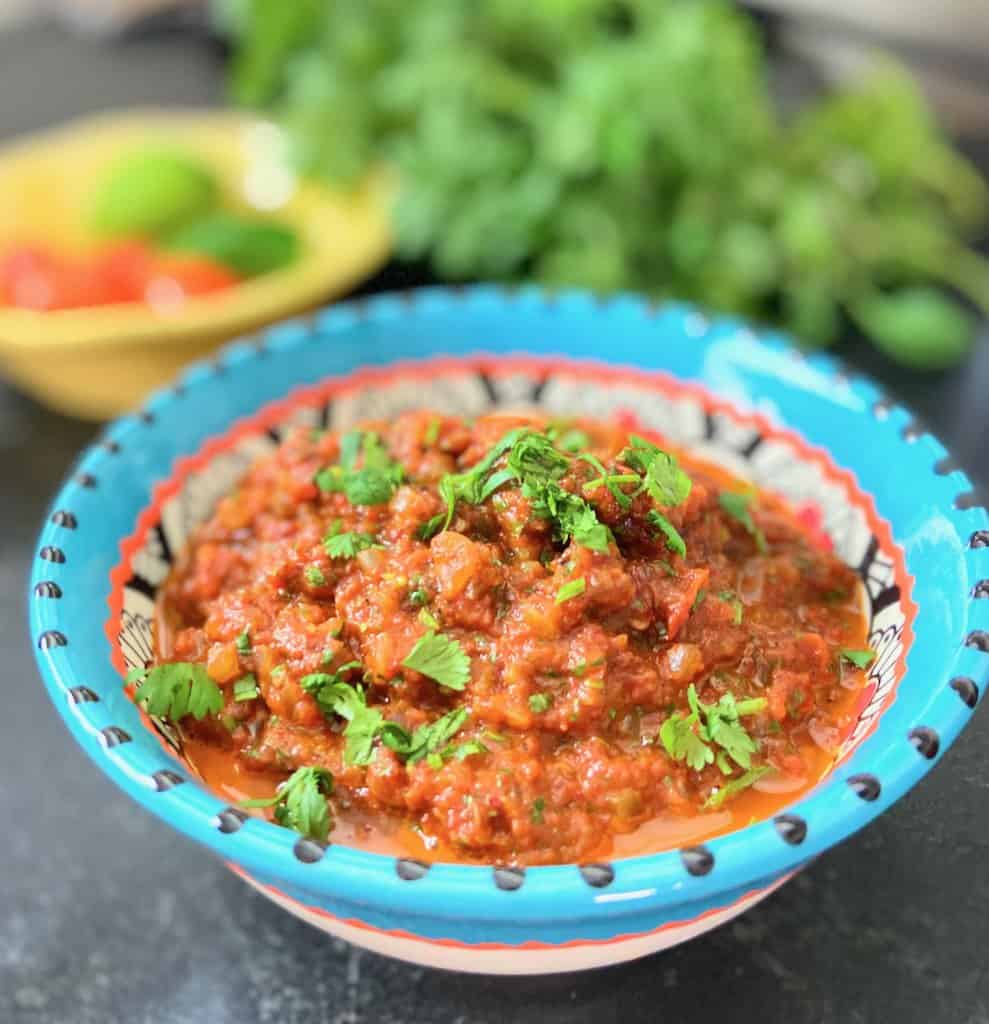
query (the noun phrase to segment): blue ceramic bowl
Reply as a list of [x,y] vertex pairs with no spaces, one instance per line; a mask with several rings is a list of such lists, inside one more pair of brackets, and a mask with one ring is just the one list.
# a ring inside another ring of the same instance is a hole
[[[55,706],[86,753],[133,799],[216,853],[267,896],[328,932],[384,953],[431,965],[504,973],[574,970],[643,955],[712,928],[761,899],[814,857],[859,829],[900,797],[935,765],[974,711],[989,670],[989,599],[989,519],[971,503],[969,481],[946,460],[946,450],[866,380],[846,376],[827,357],[804,357],[779,338],[675,305],[656,306],[640,298],[478,287],[460,291],[432,289],[341,306],[228,347],[215,362],[193,366],[174,388],[155,394],[143,412],[116,422],[83,457],[59,493],[42,531],[30,589],[30,623],[39,666]],[[878,651],[858,720],[825,780],[782,814],[696,847],[605,863],[527,869],[422,864],[335,845],[323,846],[228,806],[197,783],[169,745],[176,737],[156,732],[123,692],[122,673],[148,656],[153,596],[185,538],[254,457],[272,447],[288,422],[342,427],[358,419],[426,406],[469,415],[501,405],[635,420],[787,496],[819,521],[842,558],[858,569],[871,598],[871,645]]]

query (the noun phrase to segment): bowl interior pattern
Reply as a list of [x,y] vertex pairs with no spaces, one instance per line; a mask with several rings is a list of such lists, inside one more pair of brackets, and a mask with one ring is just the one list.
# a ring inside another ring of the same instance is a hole
[[[117,421],[82,458],[58,495],[42,531],[29,594],[32,637],[43,680],[76,741],[135,801],[216,852],[269,896],[327,930],[397,956],[470,969],[520,971],[576,969],[641,954],[698,933],[751,904],[821,852],[862,827],[914,785],[942,756],[976,707],[989,673],[989,522],[942,446],[867,380],[847,375],[828,357],[800,355],[781,338],[728,319],[709,320],[691,309],[623,295],[604,301],[587,294],[479,287],[462,290],[432,289],[337,307],[228,347],[217,360],[191,368],[174,387],[156,394],[139,414]],[[520,869],[422,863],[303,840],[277,825],[247,817],[199,785],[124,693],[120,671],[147,658],[153,597],[183,541],[252,460],[272,447],[290,422],[335,427],[424,405],[468,415],[494,408],[536,407],[551,413],[625,417],[783,494],[803,510],[861,577],[869,596],[872,643],[881,654],[871,668],[860,714],[827,778],[777,817],[681,850],[599,864]]]

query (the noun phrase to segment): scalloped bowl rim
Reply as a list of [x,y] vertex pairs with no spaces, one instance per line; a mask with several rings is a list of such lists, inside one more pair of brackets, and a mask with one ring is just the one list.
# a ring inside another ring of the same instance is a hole
[[[524,885],[508,898],[491,883],[491,867],[440,863],[430,866],[428,886],[401,881],[395,873],[395,858],[331,843],[317,865],[303,864],[293,851],[298,836],[269,822],[251,819],[237,832],[236,849],[216,826],[217,816],[227,804],[193,780],[162,794],[101,747],[66,699],[66,689],[82,683],[65,648],[42,649],[35,641],[36,660],[52,700],[78,742],[116,784],[154,814],[241,867],[332,898],[387,906],[395,913],[461,920],[564,921],[577,921],[603,909],[594,903],[595,893],[572,864],[526,868]],[[904,735],[899,752],[888,753],[882,775],[882,799],[866,803],[848,787],[849,765],[840,766],[809,793],[783,810],[808,815],[813,808],[815,825],[799,846],[783,843],[771,819],[704,841],[721,869],[699,877],[687,873],[678,850],[613,860],[623,890],[633,896],[636,913],[707,898],[795,871],[811,859],[862,828],[916,784],[941,757],[970,718],[973,710],[959,699],[955,705],[941,704],[926,725],[936,729],[941,747],[934,758],[922,757]],[[504,314],[529,306],[571,308],[595,317],[615,308],[636,317],[703,318],[712,333],[745,331],[776,352],[793,349],[780,333],[754,330],[738,318],[712,318],[678,302],[659,306],[635,295],[621,294],[605,298],[574,290],[550,293],[531,286],[513,290],[480,284],[466,289],[428,288],[332,306],[310,321],[289,322],[267,330],[262,345],[236,342],[223,349],[219,362],[231,377],[256,365],[262,347],[291,349],[313,335],[343,337],[357,322],[378,321],[400,326],[403,317],[429,316],[431,311],[465,303]],[[846,371],[831,357],[812,353],[807,362],[829,377],[840,375],[871,408],[881,404],[885,414],[871,425],[900,433],[913,422],[907,411],[889,402],[869,379]],[[96,474],[107,460],[118,458],[97,443],[85,451],[53,502],[38,542],[40,547],[62,543],[66,536],[51,520],[51,510],[71,506],[81,486],[75,472]],[[30,626],[33,638],[58,625],[58,602],[30,600],[33,589],[50,575],[48,564],[37,561],[29,582]],[[989,527],[989,518],[982,508],[945,508],[944,513],[967,538]],[[149,428],[137,414],[113,422],[104,436],[126,449]],[[947,455],[943,445],[925,432],[911,439],[913,458],[932,467]],[[989,675],[989,658],[959,641],[958,655],[973,654],[963,666],[983,693]],[[192,365],[180,378],[184,399],[194,398],[197,386],[217,372],[217,362]],[[967,546],[964,559],[969,580],[989,576],[989,552]],[[969,602],[965,615],[966,630],[989,630],[989,601]],[[972,489],[966,474],[956,469],[937,478],[956,495]],[[853,761],[876,759],[888,747],[874,734],[857,750]],[[175,387],[157,391],[145,406],[151,414],[177,400]],[[92,628],[102,631],[106,581],[99,581],[100,608]],[[608,912],[617,916],[634,905],[615,903]],[[910,678],[910,669],[900,684],[903,693]],[[190,452],[171,452],[173,459]]]

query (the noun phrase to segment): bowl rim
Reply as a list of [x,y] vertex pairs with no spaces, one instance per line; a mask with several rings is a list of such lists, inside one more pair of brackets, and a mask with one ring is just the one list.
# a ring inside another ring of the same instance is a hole
[[[614,860],[606,865],[553,865],[522,869],[439,863],[409,875],[416,862],[331,843],[320,851],[285,828],[251,818],[231,835],[219,828],[225,804],[189,776],[190,785],[160,785],[132,767],[79,710],[73,696],[87,681],[72,664],[72,648],[59,641],[59,602],[36,599],[52,570],[44,555],[34,562],[28,593],[30,626],[36,660],[52,700],[77,741],[107,775],[148,810],[246,871],[349,904],[387,905],[391,911],[451,920],[581,921],[590,915],[616,917],[744,892],[790,873],[866,825],[919,781],[942,756],[970,717],[989,680],[989,601],[977,601],[979,585],[955,595],[964,627],[954,664],[962,666],[976,690],[963,693],[946,669],[936,691],[955,689],[954,699],[926,705],[926,718],[916,726],[933,732],[933,745],[914,729],[902,736],[902,747],[871,751],[884,757],[879,794],[870,791],[870,777],[846,762],[777,816],[683,849]],[[601,298],[589,292],[480,285],[464,288],[430,287],[334,305],[312,319],[279,324],[252,341],[225,346],[217,360],[192,364],[178,380],[186,401],[223,366],[225,373],[250,372],[266,348],[291,349],[316,335],[340,338],[360,322],[382,323],[394,331],[406,317],[429,317],[438,311],[482,309],[511,321],[529,309],[603,317],[614,311],[640,319],[662,316],[667,323],[703,322],[708,333],[742,332],[770,350],[793,352],[792,345],[778,332],[755,330],[737,317],[708,317],[692,307],[676,303],[657,304],[630,293]],[[958,535],[970,538],[962,556],[966,583],[989,577],[989,514],[965,499],[973,487],[965,473],[946,463],[947,449],[865,376],[842,367],[834,358],[816,353],[804,358],[816,371],[853,389],[866,408],[869,428],[899,443],[913,467],[930,475],[945,497],[956,496],[942,511]],[[118,419],[83,454],[51,504],[38,543],[39,553],[67,542],[60,510],[71,509],[88,475],[96,475],[119,447],[149,428],[145,411]],[[826,805],[828,811],[796,840],[790,825]],[[176,400],[176,387],[156,391],[145,410],[161,410]],[[108,579],[99,581],[94,629],[102,634]],[[919,582],[928,566],[908,561],[908,569]],[[880,738],[874,735],[858,748],[854,762]],[[171,450],[171,460],[192,453]],[[899,684],[904,693],[910,668]],[[617,356],[616,365],[635,365]],[[602,883],[601,868],[611,873]]]

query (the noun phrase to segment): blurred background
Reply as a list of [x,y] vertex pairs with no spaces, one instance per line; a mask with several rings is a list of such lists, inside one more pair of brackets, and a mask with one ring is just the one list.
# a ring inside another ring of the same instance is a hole
[[983,0],[904,4],[891,0],[428,0],[0,0],[0,655],[6,667],[1,777],[0,816],[12,825],[0,890],[0,1022],[310,1022],[640,1019],[647,1005],[671,1020],[716,1020],[728,1004],[736,1021],[989,1023],[989,977],[976,960],[989,906],[989,880],[974,867],[986,853],[984,752],[989,726],[979,715],[941,769],[883,818],[735,924],[655,959],[580,977],[499,983],[409,968],[326,941],[250,894],[217,863],[138,812],[80,760],[47,706],[27,648],[21,593],[37,528],[55,486],[104,419],[139,406],[148,392],[225,341],[346,296],[441,282],[526,280],[684,299],[788,330],[806,348],[827,348],[917,410],[982,488],[989,477],[989,230],[989,5]]

